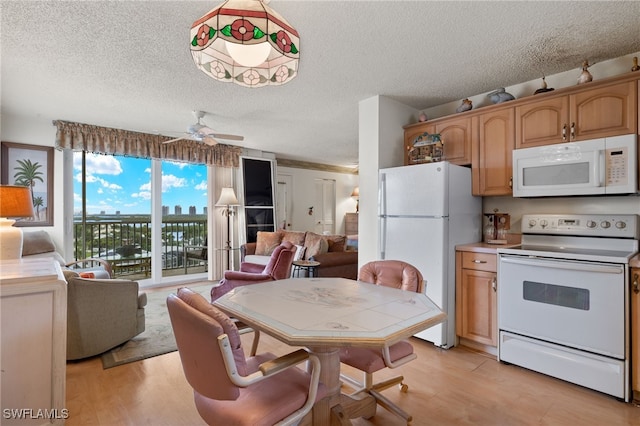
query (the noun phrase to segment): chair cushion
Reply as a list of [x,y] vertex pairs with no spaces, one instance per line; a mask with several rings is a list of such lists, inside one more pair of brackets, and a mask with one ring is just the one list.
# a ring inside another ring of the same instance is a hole
[[[307,397],[309,386],[309,375],[305,372],[298,368],[291,368],[246,388],[241,388],[239,398],[234,401],[222,401],[210,399],[194,392],[194,398],[197,409],[202,418],[210,425],[237,425],[272,426],[303,406]],[[326,387],[320,382],[318,389],[316,401],[326,397]]]
[[[353,347],[346,347],[340,349],[340,361],[343,363],[358,369],[367,373],[373,373],[386,367],[381,349],[377,349]],[[393,362],[411,354],[414,352],[413,346],[407,341],[401,341],[389,347],[391,361]]]
[[269,256],[272,254],[276,247],[278,247],[282,241],[283,235],[281,232],[272,232],[260,231],[257,233],[256,250],[255,255]]

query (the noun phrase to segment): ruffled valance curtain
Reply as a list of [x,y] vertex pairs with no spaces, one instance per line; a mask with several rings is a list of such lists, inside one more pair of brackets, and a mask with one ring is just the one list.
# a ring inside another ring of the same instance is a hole
[[143,158],[161,159],[209,165],[221,167],[239,167],[239,159],[241,152],[241,148],[229,145],[219,144],[212,146],[189,140],[182,140],[167,144],[162,143],[172,138],[163,136],[77,123],[56,120],[52,123],[57,127],[55,147],[59,149],[69,149],[103,154],[120,155]]

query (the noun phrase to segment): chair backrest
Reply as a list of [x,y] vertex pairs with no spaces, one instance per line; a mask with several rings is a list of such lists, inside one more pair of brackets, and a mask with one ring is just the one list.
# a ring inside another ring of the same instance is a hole
[[370,262],[362,266],[358,275],[358,280],[379,285],[401,289],[406,291],[423,292],[423,277],[419,270],[413,266],[405,262],[397,260],[380,260]]
[[270,259],[263,272],[263,274],[270,275],[273,279],[277,280],[289,278],[291,271],[292,264],[296,251],[296,247],[291,242],[283,241],[273,252]]
[[236,326],[227,315],[209,303],[203,296],[186,288],[180,288],[176,294],[169,295],[167,299],[167,305],[184,373],[189,383],[196,392],[210,399],[223,400],[236,400],[240,393],[238,387],[232,383],[227,374],[221,350],[218,345],[217,337],[225,333],[229,338],[237,368],[239,374],[243,376],[247,374],[246,362],[238,331]]

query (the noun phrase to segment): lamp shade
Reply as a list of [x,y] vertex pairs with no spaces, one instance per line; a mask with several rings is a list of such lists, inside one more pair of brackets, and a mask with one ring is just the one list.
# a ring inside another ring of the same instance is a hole
[[31,217],[34,215],[33,202],[30,188],[23,186],[0,186],[0,260],[13,259],[20,259],[22,255],[23,239],[22,229],[13,226],[15,220],[6,218],[19,217]]
[[231,82],[248,87],[259,87],[267,85],[280,85],[289,82],[297,75],[299,56],[299,34],[284,18],[267,6],[263,0],[227,0],[194,22],[190,31],[191,51],[193,59],[199,69],[214,79],[225,82]]
[[359,197],[359,187],[355,187],[352,192],[351,197]]
[[33,204],[30,188],[25,186],[7,186],[0,186],[0,217],[8,218],[11,217],[33,217],[34,213]]
[[216,203],[216,206],[235,206],[240,205],[235,194],[233,188],[229,187],[222,188],[220,197]]

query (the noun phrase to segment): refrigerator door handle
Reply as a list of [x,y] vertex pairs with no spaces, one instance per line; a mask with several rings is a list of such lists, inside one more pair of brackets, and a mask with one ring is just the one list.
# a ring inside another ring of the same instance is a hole
[[379,211],[380,252],[380,258],[384,260],[385,259],[386,243],[386,230],[387,226],[386,221],[386,174],[381,172],[380,176],[379,189],[379,197],[378,201]]

